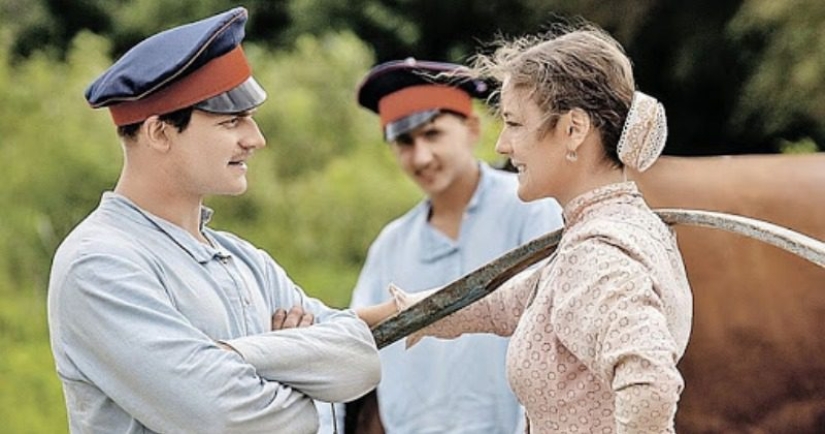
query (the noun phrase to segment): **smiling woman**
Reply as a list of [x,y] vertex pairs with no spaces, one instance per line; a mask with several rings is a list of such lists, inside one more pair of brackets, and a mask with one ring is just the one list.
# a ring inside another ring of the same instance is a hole
[[[564,206],[565,228],[555,255],[547,262],[512,279],[492,294],[412,335],[410,343],[428,335],[451,339],[468,332],[488,332],[511,337],[507,355],[507,374],[511,387],[524,405],[530,433],[590,431],[604,432],[673,432],[676,408],[684,383],[676,365],[686,350],[691,327],[692,297],[674,234],[650,209],[633,181],[627,181],[624,167],[643,172],[659,157],[667,134],[663,108],[655,99],[635,90],[630,61],[619,44],[605,32],[589,25],[502,43],[494,55],[477,57],[474,72],[501,82],[501,112],[505,124],[495,149],[510,158],[518,171],[519,197],[531,201],[553,196]],[[397,291],[398,303],[405,306],[414,298]]]

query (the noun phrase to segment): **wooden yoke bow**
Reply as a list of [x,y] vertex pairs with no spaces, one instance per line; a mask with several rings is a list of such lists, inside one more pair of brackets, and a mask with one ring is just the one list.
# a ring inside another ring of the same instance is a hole
[[[372,330],[378,348],[382,348],[467,306],[489,294],[510,278],[553,253],[560,241],[563,230],[561,229],[535,239],[510,251],[447,285],[437,292],[375,326]],[[724,213],[705,211],[673,209],[661,209],[655,211],[665,223],[671,225],[682,224],[723,230],[759,240],[795,254],[825,268],[825,243],[794,231],[765,221]]]

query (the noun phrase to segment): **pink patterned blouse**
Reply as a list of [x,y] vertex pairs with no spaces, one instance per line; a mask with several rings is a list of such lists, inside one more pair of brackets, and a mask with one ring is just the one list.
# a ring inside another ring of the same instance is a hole
[[683,381],[676,367],[688,344],[692,315],[692,296],[674,234],[647,206],[634,183],[627,182],[598,188],[574,199],[564,209],[565,231],[554,258],[540,268],[522,273],[487,297],[423,330],[426,335],[451,338],[470,332],[488,332],[511,337],[507,359],[507,374],[512,388],[526,410],[529,433],[665,433],[674,431],[674,419]]

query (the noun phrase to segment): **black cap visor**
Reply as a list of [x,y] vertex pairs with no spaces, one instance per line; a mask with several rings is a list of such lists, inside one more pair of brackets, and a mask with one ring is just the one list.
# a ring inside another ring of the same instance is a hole
[[234,88],[228,91],[195,104],[194,108],[207,112],[223,114],[239,113],[254,109],[266,100],[267,95],[264,90],[253,77],[249,77],[246,81]]
[[432,109],[414,113],[395,121],[388,123],[385,128],[385,140],[388,142],[392,142],[399,138],[402,135],[408,133],[429,122],[442,112],[438,109]]

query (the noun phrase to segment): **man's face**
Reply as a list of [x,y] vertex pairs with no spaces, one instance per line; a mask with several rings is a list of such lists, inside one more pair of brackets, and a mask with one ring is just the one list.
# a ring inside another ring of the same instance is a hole
[[399,136],[391,145],[399,165],[420,187],[430,197],[446,192],[451,187],[462,181],[464,176],[474,175],[477,165],[473,150],[479,136],[477,118],[464,118],[450,114],[440,114],[428,123],[408,133]]
[[168,131],[172,139],[170,169],[177,171],[172,178],[180,181],[177,187],[185,194],[201,197],[208,195],[237,195],[245,192],[247,185],[247,161],[255,150],[265,146],[265,140],[252,117],[252,111],[238,114],[214,114],[194,109],[189,126],[181,132],[171,125],[167,125]]

